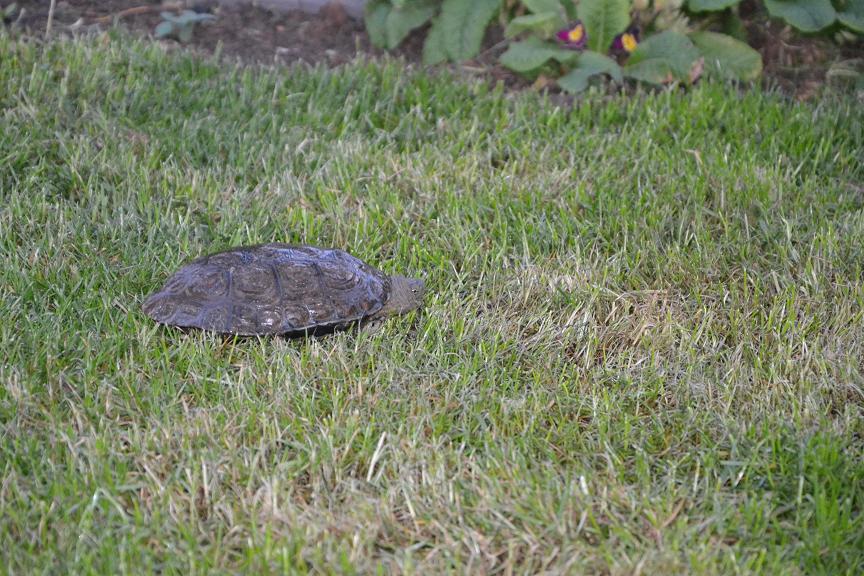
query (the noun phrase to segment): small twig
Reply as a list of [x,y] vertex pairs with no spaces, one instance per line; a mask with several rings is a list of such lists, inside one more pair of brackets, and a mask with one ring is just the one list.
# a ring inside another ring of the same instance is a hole
[[685,499],[681,499],[678,503],[674,508],[670,516],[666,518],[659,528],[664,529],[673,523],[684,507],[685,503]]
[[56,5],[56,0],[51,0],[46,26],[45,35],[46,39],[51,35],[52,26]]
[[124,17],[133,15],[137,15],[166,10],[178,10],[185,7],[185,2],[166,2],[158,5],[145,5],[128,8],[113,14],[96,18],[94,20],[95,23],[105,24]]
[[380,437],[376,448],[371,459],[367,475],[366,481],[371,482],[374,474],[376,465],[383,453],[383,450],[387,435],[387,431],[383,431]]
[[13,23],[13,25],[18,25],[23,19],[26,13],[26,9],[25,8],[21,8],[18,12],[18,16],[17,17]]

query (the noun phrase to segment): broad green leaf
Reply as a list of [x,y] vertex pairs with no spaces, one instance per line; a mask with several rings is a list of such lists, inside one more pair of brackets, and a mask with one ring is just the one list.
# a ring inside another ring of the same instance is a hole
[[170,21],[164,20],[155,27],[154,32],[154,37],[158,39],[168,36],[173,32],[174,28],[174,23]]
[[500,10],[502,0],[444,0],[441,11],[441,18],[444,29],[445,43],[449,57],[454,61],[462,61],[476,56],[479,51],[488,24]]
[[850,29],[860,33],[864,33],[864,0],[847,0],[842,11],[838,11],[837,17],[840,22]]
[[440,18],[435,18],[424,43],[423,54],[423,64],[430,65],[438,64],[447,61],[448,57],[445,42],[444,30]]
[[561,4],[559,0],[523,0],[522,3],[531,13],[539,14],[551,12],[558,14],[563,14],[564,12]]
[[371,0],[366,6],[364,16],[365,26],[371,42],[375,47],[382,48],[386,48],[387,44],[387,20],[392,7],[389,0]]
[[190,23],[186,25],[181,25],[177,30],[177,38],[180,42],[185,44],[190,42],[192,38],[193,32],[193,27]]
[[395,7],[388,13],[386,24],[387,49],[395,49],[411,31],[421,26],[430,20],[436,11],[436,3],[432,0],[406,2],[401,8]]
[[687,0],[687,7],[694,12],[719,11],[738,4],[742,1],[740,0]]
[[571,93],[579,93],[587,88],[589,79],[594,76],[602,74],[608,74],[617,82],[622,82],[622,71],[616,61],[604,55],[595,52],[587,51],[580,55],[575,67],[565,75],[558,79],[559,86],[564,90]]
[[527,30],[533,31],[544,37],[550,37],[558,30],[567,24],[561,15],[551,12],[527,15],[514,18],[508,25],[505,32],[505,37],[512,37]]
[[724,12],[721,16],[721,31],[725,34],[742,41],[747,42],[748,38],[748,34],[743,22],[738,14],[731,10]]
[[765,5],[771,15],[781,18],[794,27],[803,32],[815,32],[821,30],[835,22],[837,16],[836,12],[829,0],[765,0]]
[[588,37],[587,43],[590,49],[603,54],[608,51],[615,36],[624,31],[630,23],[630,0],[580,0],[577,9],[578,16],[585,26]]
[[510,69],[523,74],[537,70],[549,61],[553,59],[565,64],[573,63],[578,59],[579,53],[574,51],[561,48],[553,43],[543,41],[535,36],[524,41],[512,43],[506,52],[501,55],[500,60],[501,64]]
[[687,80],[692,66],[700,55],[698,50],[686,36],[674,31],[669,31],[650,37],[641,43],[630,57],[627,65],[624,69],[624,74],[629,77],[651,83],[664,83],[670,79]]
[[217,18],[213,14],[203,13],[197,13],[191,10],[185,10],[178,18],[176,22],[183,24],[196,23],[214,20]]
[[747,81],[755,80],[762,72],[762,59],[760,53],[746,44],[727,35],[705,31],[693,33],[689,37],[705,59],[705,72],[714,72],[725,78]]

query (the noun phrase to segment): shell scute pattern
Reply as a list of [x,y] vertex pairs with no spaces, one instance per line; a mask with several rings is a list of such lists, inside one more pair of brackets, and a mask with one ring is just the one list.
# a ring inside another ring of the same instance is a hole
[[231,323],[231,330],[240,334],[256,332],[258,327],[259,307],[253,304],[240,302],[232,304]]
[[230,331],[231,327],[230,321],[231,317],[231,309],[229,305],[215,305],[206,309],[202,312],[202,316],[199,321],[201,326],[207,326],[212,330],[220,332],[226,332]]
[[385,274],[340,250],[280,244],[267,244],[235,249],[200,258],[181,268],[168,281],[162,290],[151,296],[144,304],[144,312],[161,323],[241,334],[280,334],[349,323],[374,314],[384,306],[390,294],[390,280]]
[[228,279],[225,271],[209,266],[192,263],[184,275],[176,274],[170,278],[163,291],[181,295],[185,298],[192,300],[204,297],[223,297],[228,295]]
[[245,266],[235,268],[231,276],[232,282],[233,297],[234,301],[259,302],[263,304],[271,303],[282,297],[278,286],[278,282],[272,267],[253,263]]

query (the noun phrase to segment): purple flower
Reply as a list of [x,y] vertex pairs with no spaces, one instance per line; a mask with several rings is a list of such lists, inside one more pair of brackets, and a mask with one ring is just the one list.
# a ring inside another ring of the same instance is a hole
[[571,25],[557,32],[556,36],[566,47],[578,50],[584,49],[587,41],[587,33],[581,20],[577,20]]
[[639,41],[639,29],[636,27],[632,27],[623,33],[616,36],[613,41],[611,47],[611,52],[618,54],[630,54],[637,48]]

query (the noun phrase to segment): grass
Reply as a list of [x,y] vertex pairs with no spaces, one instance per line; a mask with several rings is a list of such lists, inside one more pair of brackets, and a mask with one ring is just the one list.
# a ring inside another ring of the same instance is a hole
[[[483,85],[409,72],[397,63],[359,64],[339,70],[234,68],[113,35],[41,45],[0,35],[0,431],[0,556],[4,572],[115,573],[304,572],[712,574],[857,574],[864,568],[864,278],[864,113],[851,103],[791,104],[774,94],[704,84],[692,90],[581,100],[568,110],[533,94],[510,96]],[[388,321],[380,332],[343,333],[313,340],[231,339],[158,327],[140,313],[140,303],[184,260],[233,245],[269,240],[343,247],[386,271],[422,275],[430,290],[422,312]]]

